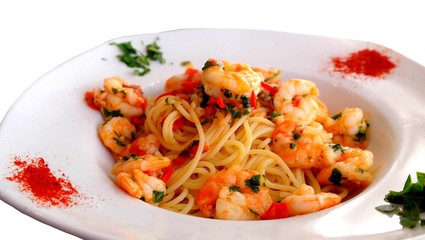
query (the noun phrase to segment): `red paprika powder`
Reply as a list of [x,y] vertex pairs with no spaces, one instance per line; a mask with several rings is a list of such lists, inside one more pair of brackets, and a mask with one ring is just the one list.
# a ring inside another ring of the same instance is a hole
[[368,49],[364,49],[359,51],[352,53],[347,56],[343,57],[333,57],[332,60],[333,67],[333,71],[338,72],[344,74],[356,74],[379,78],[391,72],[396,66],[390,59],[388,56],[386,56],[375,50]]
[[61,177],[56,177],[51,171],[48,165],[43,158],[40,157],[23,160],[16,155],[13,159],[14,172],[12,176],[6,178],[9,180],[18,183],[22,192],[28,192],[32,194],[31,199],[40,206],[45,207],[49,207],[53,206],[58,207],[69,207],[76,205],[79,194],[77,189],[72,184],[65,176],[63,173]]

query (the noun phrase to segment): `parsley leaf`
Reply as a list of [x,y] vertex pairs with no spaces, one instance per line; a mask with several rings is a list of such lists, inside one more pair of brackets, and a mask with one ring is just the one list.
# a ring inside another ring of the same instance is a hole
[[400,224],[404,227],[411,228],[415,228],[419,224],[420,226],[424,226],[425,220],[420,217],[421,213],[425,212],[425,173],[417,172],[416,174],[417,178],[417,182],[413,183],[410,174],[406,180],[402,191],[395,191],[391,190],[385,195],[384,200],[390,203],[389,205],[382,205],[375,208],[375,209],[384,213],[394,213],[400,216]]
[[148,44],[145,48],[146,55],[138,51],[133,47],[131,42],[126,42],[118,43],[112,42],[110,45],[116,46],[121,50],[122,54],[118,55],[118,59],[122,62],[126,64],[130,68],[135,68],[134,74],[138,76],[143,76],[150,72],[149,66],[151,61],[157,61],[163,64],[166,62],[163,56],[163,54],[157,42],[158,38],[152,43]]
[[251,188],[252,192],[257,193],[258,193],[260,189],[259,190],[260,185],[261,175],[255,175],[251,177],[253,178],[247,179],[245,181],[246,186]]
[[154,203],[158,203],[162,201],[165,195],[165,192],[163,191],[155,191],[154,189],[153,194],[153,201]]
[[329,181],[333,183],[333,184],[337,186],[341,186],[342,185],[341,183],[342,177],[343,177],[341,172],[338,170],[340,169],[334,168],[331,173],[331,176],[329,177]]

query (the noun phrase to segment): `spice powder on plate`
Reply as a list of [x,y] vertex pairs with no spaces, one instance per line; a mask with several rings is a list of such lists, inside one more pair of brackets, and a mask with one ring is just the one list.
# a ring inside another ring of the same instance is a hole
[[396,64],[392,62],[388,56],[386,56],[375,50],[367,49],[363,49],[343,57],[333,57],[332,60],[333,67],[333,71],[338,72],[344,74],[358,74],[378,78],[390,73],[392,69],[396,67]]
[[31,199],[38,205],[44,207],[50,207],[52,206],[64,208],[73,206],[77,204],[77,197],[79,196],[79,192],[65,176],[63,173],[61,177],[56,177],[51,171],[48,165],[42,157],[30,158],[23,160],[17,156],[13,156],[13,163],[14,171],[12,176],[5,178],[11,181],[16,182],[19,184],[21,191],[31,193],[32,195]]

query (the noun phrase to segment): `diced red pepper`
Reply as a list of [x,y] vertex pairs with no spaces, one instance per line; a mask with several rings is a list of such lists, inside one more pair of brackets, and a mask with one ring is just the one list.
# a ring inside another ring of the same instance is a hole
[[177,130],[182,128],[186,122],[186,119],[182,117],[180,118],[178,118],[173,124],[173,128],[172,126],[173,131]]
[[265,219],[263,220],[270,219],[276,219],[285,218],[289,217],[288,206],[289,205],[285,202],[281,202],[279,203],[277,202],[273,202],[272,204],[266,212],[261,215],[261,219]]
[[223,109],[224,107],[225,109],[225,104],[222,98],[217,98],[217,104],[219,107]]
[[208,104],[218,104],[216,105],[220,108],[225,108],[225,104],[222,98],[213,98],[211,97],[207,103]]
[[250,98],[251,107],[254,107],[252,108],[257,109],[258,105],[257,104],[257,97],[254,91],[252,91]]
[[300,104],[300,99],[298,98],[299,99],[295,99],[292,101],[292,105],[295,107],[298,107]]
[[188,76],[188,80],[191,80],[195,74],[199,72],[200,70],[193,68],[188,68],[185,70],[185,74]]
[[147,118],[143,115],[141,116],[135,116],[130,119],[130,121],[133,125],[138,126],[143,125],[146,119]]
[[177,166],[179,166],[185,164],[190,158],[187,156],[178,156],[173,160],[173,164]]
[[205,115],[212,118],[213,117],[214,117],[216,110],[215,106],[211,105],[207,105],[204,109],[205,111]]
[[169,166],[165,168],[164,167],[163,172],[160,178],[160,179],[166,183],[171,177],[171,176],[173,172],[173,170],[172,166]]
[[89,91],[85,93],[85,97],[84,98],[86,102],[89,107],[95,110],[100,110],[100,106],[95,104],[94,99],[94,93],[93,91]]
[[182,82],[181,85],[183,87],[182,91],[184,92],[182,93],[190,94],[194,93],[196,88],[200,86],[200,81],[193,81],[195,82],[188,81],[184,81],[186,82]]
[[265,82],[261,82],[261,86],[268,91],[270,91],[268,92],[272,95],[274,95],[279,91],[278,88],[273,87],[273,86]]
[[144,150],[139,149],[139,147],[138,143],[139,139],[135,140],[130,146],[129,153],[129,155],[135,154],[133,155],[140,156],[146,155],[146,151]]

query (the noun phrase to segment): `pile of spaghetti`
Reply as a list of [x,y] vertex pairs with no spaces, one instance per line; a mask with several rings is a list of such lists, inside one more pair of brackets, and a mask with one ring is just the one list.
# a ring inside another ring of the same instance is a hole
[[372,180],[370,169],[373,163],[373,154],[365,149],[367,145],[366,133],[368,124],[359,108],[346,108],[331,115],[324,103],[319,100],[319,91],[312,81],[297,79],[281,80],[280,71],[273,68],[260,68],[234,62],[208,59],[202,69],[187,68],[184,73],[174,75],[166,81],[164,93],[155,98],[146,98],[140,86],[128,83],[119,77],[112,77],[104,80],[104,86],[86,92],[85,99],[89,106],[101,112],[104,121],[98,128],[99,137],[117,161],[110,172],[116,177],[116,184],[131,196],[162,208],[185,214],[221,219],[247,220],[284,218],[314,212],[337,205],[351,193],[369,184]]

